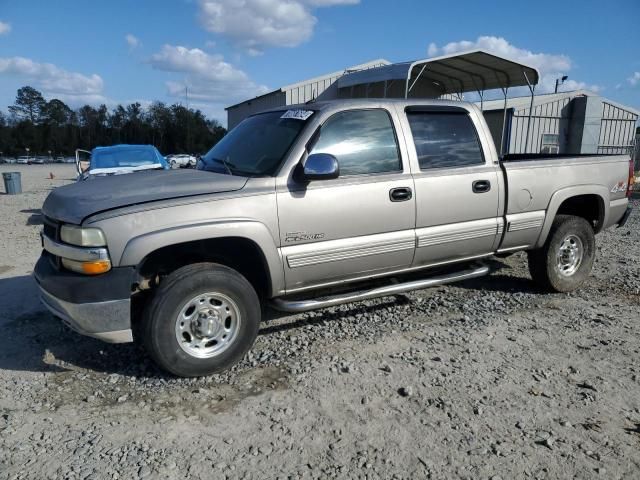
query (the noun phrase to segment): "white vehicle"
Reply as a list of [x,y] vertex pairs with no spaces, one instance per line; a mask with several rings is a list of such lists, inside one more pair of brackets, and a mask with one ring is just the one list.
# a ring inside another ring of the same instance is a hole
[[195,156],[187,154],[176,154],[174,155],[170,155],[166,157],[169,164],[172,169],[177,168],[193,168],[196,166],[197,160]]
[[33,158],[28,156],[20,156],[19,158],[18,156],[16,163],[19,164],[29,164],[32,162]]

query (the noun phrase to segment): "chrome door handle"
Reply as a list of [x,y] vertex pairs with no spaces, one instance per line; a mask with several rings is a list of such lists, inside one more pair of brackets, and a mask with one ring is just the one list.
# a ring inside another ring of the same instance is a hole
[[395,188],[390,190],[389,195],[390,201],[394,202],[398,202],[410,200],[412,197],[412,192],[411,188],[405,187],[401,187],[399,188]]
[[490,191],[491,188],[491,184],[489,180],[477,180],[472,183],[472,191],[475,193],[484,193]]

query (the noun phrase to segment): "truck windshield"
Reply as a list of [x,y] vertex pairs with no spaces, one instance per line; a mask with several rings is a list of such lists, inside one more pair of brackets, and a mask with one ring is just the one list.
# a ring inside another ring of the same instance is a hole
[[[312,112],[308,111],[290,111],[271,112],[255,115],[244,120],[224,137],[202,158],[198,168],[203,170],[221,173],[228,173],[233,175],[256,176],[273,175],[278,168],[287,152],[306,124]],[[289,115],[291,112],[305,112],[309,115]]]

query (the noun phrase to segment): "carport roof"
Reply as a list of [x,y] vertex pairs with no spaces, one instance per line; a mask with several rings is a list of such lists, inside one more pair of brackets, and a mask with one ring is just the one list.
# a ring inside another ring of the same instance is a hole
[[537,84],[539,80],[539,72],[533,67],[501,57],[495,55],[483,50],[475,50],[466,52],[410,62],[392,64],[346,74],[338,79],[338,88],[342,88],[385,81],[406,81],[406,97],[415,83],[419,79],[430,81],[441,90],[442,94],[454,94],[474,91],[476,92],[501,88],[501,89],[519,86],[531,86]]

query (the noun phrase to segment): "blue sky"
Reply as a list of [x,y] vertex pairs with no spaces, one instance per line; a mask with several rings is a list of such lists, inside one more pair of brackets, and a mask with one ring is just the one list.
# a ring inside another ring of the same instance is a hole
[[60,98],[75,107],[85,103],[113,105],[135,101],[184,102],[184,84],[189,85],[190,103],[226,124],[224,107],[275,88],[377,58],[401,62],[480,46],[534,65],[542,71],[541,92],[550,90],[557,75],[568,74],[569,80],[562,89],[588,88],[599,91],[602,95],[640,110],[640,4],[639,0],[588,1],[538,1],[534,3],[507,1],[436,2],[424,0],[180,0],[87,2],[72,0],[48,1],[0,0],[0,110],[13,102],[17,88],[28,84],[40,89],[47,98]]

